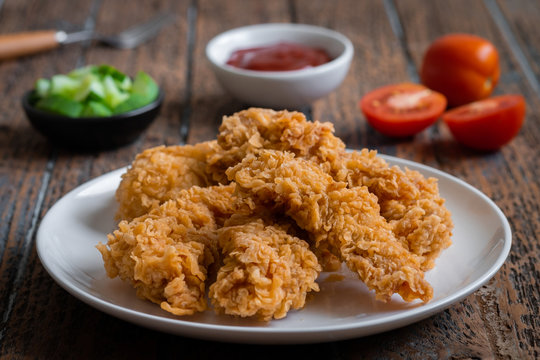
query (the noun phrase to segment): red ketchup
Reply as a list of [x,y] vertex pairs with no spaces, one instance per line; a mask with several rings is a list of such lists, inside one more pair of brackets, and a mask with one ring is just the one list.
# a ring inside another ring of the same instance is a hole
[[329,55],[325,51],[321,49],[293,43],[282,42],[274,45],[242,49],[235,51],[230,57],[226,64],[239,68],[258,71],[286,71],[297,70],[317,66],[328,62],[331,60]]

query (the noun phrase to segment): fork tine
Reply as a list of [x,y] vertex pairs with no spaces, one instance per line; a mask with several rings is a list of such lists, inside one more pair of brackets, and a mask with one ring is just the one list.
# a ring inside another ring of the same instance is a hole
[[156,16],[149,21],[143,24],[133,27],[122,32],[117,35],[121,43],[121,46],[126,48],[133,47],[147,40],[155,35],[165,25],[169,22],[172,22],[174,19],[174,15],[169,13],[163,13],[157,16]]

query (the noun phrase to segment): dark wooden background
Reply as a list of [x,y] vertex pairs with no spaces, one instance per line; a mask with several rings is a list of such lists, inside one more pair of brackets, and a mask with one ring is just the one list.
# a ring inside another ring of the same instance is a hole
[[[237,357],[271,359],[287,357],[336,359],[369,358],[474,359],[501,358],[532,359],[540,357],[539,275],[540,195],[540,1],[521,0],[386,1],[326,0],[225,1],[193,0],[134,1],[104,0],[0,0],[0,34],[54,28],[70,29],[96,29],[104,33],[115,33],[164,10],[176,14],[178,20],[152,41],[134,50],[117,50],[89,43],[72,45],[47,53],[0,64],[0,357],[8,359],[31,358],[55,359],[78,358],[98,359],[139,358],[228,358]],[[461,178],[489,195],[508,217],[514,234],[510,258],[490,282],[460,303],[419,323],[378,335],[340,342],[297,346],[261,346],[214,343],[169,335],[136,326],[102,313],[72,297],[52,280],[40,263],[35,250],[35,233],[45,212],[69,190],[108,171],[127,165],[140,150],[161,144],[193,143],[214,138],[222,116],[246,107],[225,94],[214,79],[204,55],[205,44],[218,33],[238,26],[266,22],[294,22],[320,25],[340,31],[353,41],[356,53],[348,77],[336,92],[304,109],[310,118],[334,122],[337,134],[352,148],[368,147],[432,166]],[[500,51],[502,76],[495,94],[519,93],[527,97],[527,118],[520,135],[510,144],[497,153],[478,154],[458,146],[441,123],[408,140],[393,140],[380,135],[367,125],[356,104],[363,94],[383,84],[417,80],[423,52],[436,37],[451,32],[473,33],[491,40]],[[21,96],[38,78],[66,72],[80,65],[105,62],[132,74],[143,68],[163,86],[167,96],[160,116],[136,143],[116,150],[81,154],[54,147],[30,127],[20,105]]]

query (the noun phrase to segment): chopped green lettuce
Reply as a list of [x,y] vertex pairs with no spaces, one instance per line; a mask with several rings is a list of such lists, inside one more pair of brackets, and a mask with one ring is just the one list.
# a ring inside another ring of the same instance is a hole
[[110,75],[106,75],[103,80],[104,92],[105,96],[104,98],[104,102],[109,108],[113,109],[117,107],[121,103],[129,98],[129,94],[125,92],[118,88],[114,80]]
[[135,109],[140,108],[148,104],[147,98],[140,94],[134,93],[130,95],[130,96],[127,100],[119,104],[114,110],[114,114],[119,114],[130,111]]
[[128,76],[110,65],[91,65],[73,70],[66,75],[62,74],[55,75],[50,79],[40,79],[35,82],[35,94],[38,99],[35,104],[37,108],[50,112],[73,117],[93,117],[98,116],[102,117],[127,112],[144,106],[155,100],[159,93],[159,88],[155,81],[145,72],[139,71],[133,80]]
[[51,87],[49,91],[51,95],[59,95],[77,101],[74,97],[80,87],[80,81],[65,75],[54,75],[51,79]]
[[133,83],[132,90],[132,94],[140,94],[145,98],[148,103],[152,101],[158,96],[159,89],[158,86],[152,78],[147,74],[141,71],[139,71],[136,76]]
[[85,106],[83,110],[82,111],[82,116],[85,117],[103,117],[110,116],[113,114],[112,112],[107,106],[100,102],[94,101],[89,101]]
[[79,102],[71,100],[61,95],[53,94],[41,99],[37,102],[35,106],[40,109],[45,110],[49,112],[67,116],[72,117],[78,117],[80,116],[84,106]]
[[36,81],[35,88],[37,95],[42,98],[46,96],[47,96],[48,93],[50,89],[51,84],[50,80],[42,78]]

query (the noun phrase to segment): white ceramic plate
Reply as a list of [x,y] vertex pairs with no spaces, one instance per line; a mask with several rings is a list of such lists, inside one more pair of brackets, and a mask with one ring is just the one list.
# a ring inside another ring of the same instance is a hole
[[42,263],[51,276],[65,289],[77,298],[106,313],[143,326],[179,335],[214,340],[249,343],[306,343],[331,341],[364,336],[400,327],[428,317],[463,299],[488,281],[504,263],[511,247],[511,231],[507,220],[499,208],[486,196],[461,180],[435,169],[412,162],[385,156],[390,163],[408,167],[439,179],[440,191],[453,215],[455,226],[452,246],[442,253],[434,268],[425,275],[434,288],[434,298],[427,304],[405,303],[396,294],[389,303],[377,302],[355,275],[344,269],[337,275],[320,274],[321,291],[313,296],[303,310],[290,312],[285,319],[271,321],[267,323],[215,314],[211,311],[189,317],[176,317],[160,309],[157,305],[137,298],[133,289],[118,279],[107,279],[101,256],[94,246],[100,241],[106,242],[106,235],[115,228],[113,216],[116,210],[114,193],[124,169],[113,171],[78,187],[66,195],[53,206],[42,220],[37,236],[37,250]]

